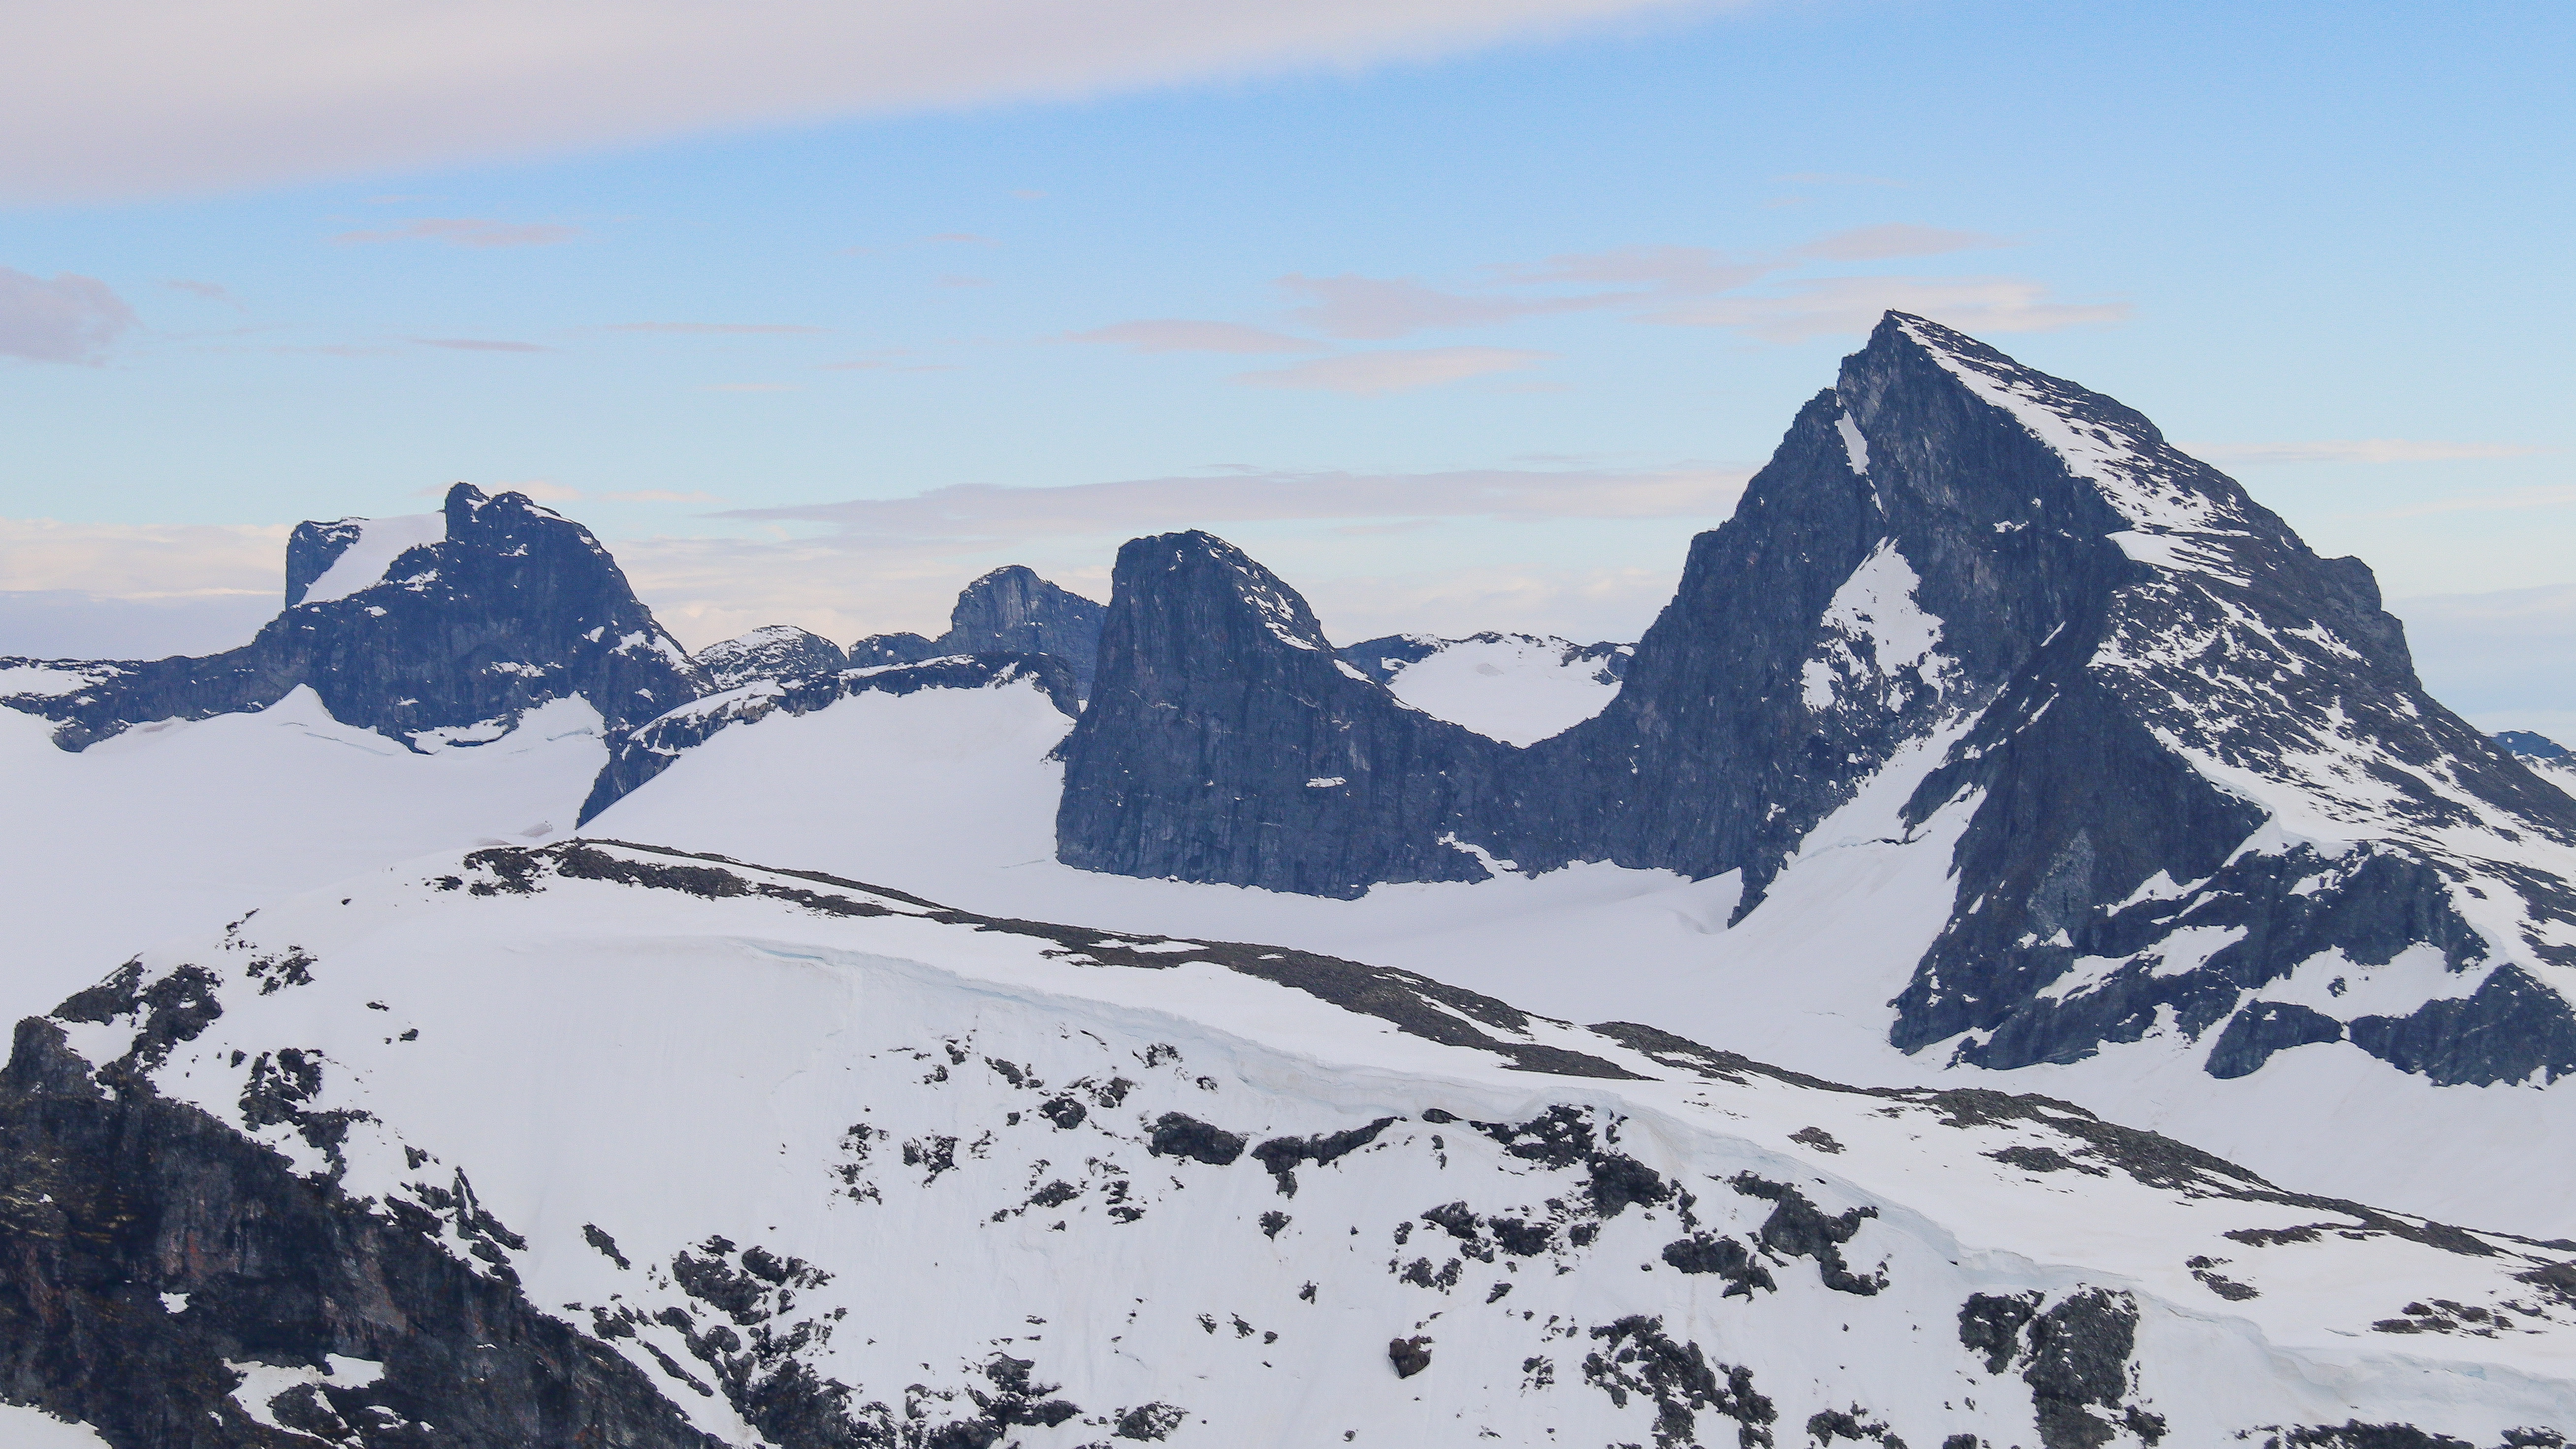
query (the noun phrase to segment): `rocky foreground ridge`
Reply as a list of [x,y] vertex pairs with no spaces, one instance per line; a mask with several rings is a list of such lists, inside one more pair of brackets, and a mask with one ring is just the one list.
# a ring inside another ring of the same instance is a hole
[[271,906],[213,938],[146,954],[17,1032],[0,1099],[10,1181],[0,1268],[0,1386],[9,1400],[92,1425],[113,1449],[303,1444],[946,1445],[1449,1443],[2036,1446],[2241,1442],[2349,1448],[2556,1445],[2576,1413],[2576,1244],[2529,1242],[2283,1190],[2223,1161],[2037,1097],[1834,1087],[1636,1025],[1568,1026],[1420,977],[1289,950],[996,919],[825,876],[593,841],[492,849]]

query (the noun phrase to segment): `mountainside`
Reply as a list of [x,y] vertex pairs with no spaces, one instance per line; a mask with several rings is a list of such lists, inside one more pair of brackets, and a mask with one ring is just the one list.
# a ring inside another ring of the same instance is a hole
[[1415,708],[1505,743],[1525,746],[1598,714],[1616,693],[1634,647],[1604,642],[1582,646],[1557,637],[1486,632],[1456,640],[1416,634],[1387,636],[1340,648],[1335,655]]
[[855,666],[915,663],[952,654],[1048,654],[1062,661],[1072,673],[1078,697],[1087,699],[1094,674],[1105,607],[1059,587],[1022,565],[1008,565],[981,576],[962,589],[952,609],[950,630],[935,640],[909,632],[873,635],[855,642],[848,655]]
[[2529,731],[2507,730],[2494,734],[2496,743],[2541,778],[2564,789],[2576,786],[2576,756],[2553,740]]
[[635,597],[614,561],[586,529],[512,492],[492,497],[459,483],[431,518],[300,525],[290,539],[286,609],[246,646],[217,656],[138,662],[0,661],[0,704],[54,720],[59,744],[78,750],[138,724],[262,710],[303,686],[313,690],[333,719],[409,742],[415,748],[499,738],[532,708],[579,695],[613,728],[651,718],[699,693],[699,675],[686,654]]
[[[1919,951],[1888,1032],[1897,1046],[1994,1068],[2076,1060],[2155,1032],[2211,1041],[2207,1070],[2239,1076],[2286,1048],[2340,1040],[2439,1083],[2500,1083],[2576,1072],[2576,808],[2424,693],[2365,565],[2317,556],[2227,477],[2173,449],[2135,412],[1923,320],[1892,314],[1797,419],[1726,525],[1695,540],[1676,598],[1638,645],[1620,691],[1599,716],[1522,751],[1426,726],[1370,679],[1329,679],[1306,659],[1329,649],[1292,591],[1218,539],[1173,534],[1122,551],[1094,707],[1069,739],[1059,858],[1083,868],[1347,896],[1384,881],[1476,879],[1497,859],[1531,870],[1590,860],[1740,882],[1737,920],[1758,914],[1782,873],[1844,835],[1836,817],[1864,807],[1894,838],[1948,858],[1947,915]],[[1266,633],[1236,620],[1304,620]]]
[[852,664],[843,650],[831,641],[796,626],[773,625],[706,647],[693,656],[711,693],[731,689],[759,680],[775,680],[840,670]]
[[853,1445],[1455,1443],[2032,1446],[2248,1442],[2345,1448],[2558,1445],[2576,1414],[2574,1251],[2282,1190],[2214,1158],[2034,1097],[1834,1087],[1635,1026],[1568,1027],[1420,977],[1287,950],[1000,920],[833,878],[600,842],[488,849],[282,902],[198,943],[153,951],[19,1031],[0,1097],[14,1196],[0,1284],[7,1397],[94,1425],[109,1446],[520,1443]]

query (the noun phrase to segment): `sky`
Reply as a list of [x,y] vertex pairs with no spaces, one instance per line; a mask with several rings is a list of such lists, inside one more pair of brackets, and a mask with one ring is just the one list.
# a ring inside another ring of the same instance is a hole
[[1925,313],[2137,407],[2287,517],[2315,547],[2372,563],[2436,693],[2481,723],[2576,730],[2576,287],[2565,261],[2576,212],[2576,10],[2562,5],[2089,5],[1892,0],[1676,4],[1634,0],[771,1],[217,0],[179,12],[130,0],[31,0],[0,72],[0,654],[135,655],[223,648],[275,611],[284,533],[297,519],[424,512],[450,481],[523,490],[597,529],[660,616],[692,647],[778,621],[831,635],[938,629],[960,583],[1010,561],[1102,598],[1120,540],[1195,526],[1232,537],[1305,592],[1335,638],[1499,628],[1627,640],[1668,598],[1684,554],[1886,306]]

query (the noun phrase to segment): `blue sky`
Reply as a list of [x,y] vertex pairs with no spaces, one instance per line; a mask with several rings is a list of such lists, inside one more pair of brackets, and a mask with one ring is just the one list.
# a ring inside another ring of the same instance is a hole
[[[137,629],[185,648],[257,614],[292,520],[416,511],[448,480],[529,487],[609,538],[651,601],[692,644],[779,619],[847,636],[934,624],[965,577],[1016,560],[1098,593],[1117,541],[1158,527],[1212,526],[1306,587],[1336,635],[1503,626],[1631,638],[1667,595],[1682,552],[1884,304],[1924,311],[2135,406],[2241,478],[2327,552],[2360,552],[2457,673],[2464,708],[2576,714],[2565,654],[2539,685],[2513,641],[2563,637],[2576,604],[2569,247],[2576,13],[2560,6],[1835,3],[1676,7],[1593,0],[1311,6],[1334,37],[1181,33],[1132,0],[1089,35],[1035,40],[1034,0],[987,0],[967,31],[915,41],[850,34],[801,0],[694,52],[513,61],[509,45],[465,45],[414,110],[349,100],[348,49],[219,38],[286,70],[153,111],[121,95],[222,68],[223,55],[133,53],[73,27],[49,60],[70,73],[54,103],[1,103],[0,350],[0,651]],[[904,21],[912,0],[880,0],[869,23]]]

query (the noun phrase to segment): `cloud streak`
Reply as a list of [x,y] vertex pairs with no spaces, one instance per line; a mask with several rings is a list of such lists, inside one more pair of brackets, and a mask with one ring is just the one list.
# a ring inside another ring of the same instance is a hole
[[409,338],[410,342],[420,346],[459,351],[491,353],[528,354],[552,352],[554,349],[537,344],[507,340],[460,338]]
[[1031,538],[1125,536],[1172,529],[1251,522],[1460,518],[1721,519],[1731,512],[1751,470],[1706,464],[1647,470],[1468,470],[1415,474],[1267,471],[1156,478],[1045,488],[958,484],[902,498],[732,510],[711,516],[733,522],[826,524],[848,539],[887,543],[999,543]]
[[431,240],[471,249],[497,249],[558,244],[575,240],[585,234],[579,227],[551,224],[516,224],[477,218],[426,218],[410,220],[390,229],[350,231],[334,235],[331,240],[338,245],[367,245],[413,240]]
[[531,7],[520,0],[221,0],[176,8],[153,0],[34,0],[13,12],[11,42],[0,54],[0,199],[28,201],[192,193],[617,146],[725,129],[1002,102],[1077,98],[1170,84],[1446,55],[1510,39],[1685,8],[1672,0],[1310,0],[1289,6],[1240,0],[1103,0],[1075,7],[1048,0],[779,0],[743,7],[693,0],[573,0]]
[[133,311],[104,281],[64,272],[48,280],[0,266],[0,355],[38,362],[93,365],[103,362],[110,347],[137,323]]
[[1198,352],[1241,355],[1289,353],[1317,350],[1326,345],[1248,325],[1230,322],[1183,319],[1144,319],[1067,335],[1069,341],[1125,346],[1138,353]]
[[1357,352],[1302,363],[1286,368],[1236,374],[1232,380],[1246,386],[1299,390],[1331,391],[1350,396],[1374,396],[1418,389],[1524,368],[1549,358],[1552,354],[1518,348],[1455,347]]
[[797,324],[712,323],[698,322],[639,322],[603,325],[593,330],[606,332],[687,335],[785,335],[822,334],[831,330],[820,326]]

